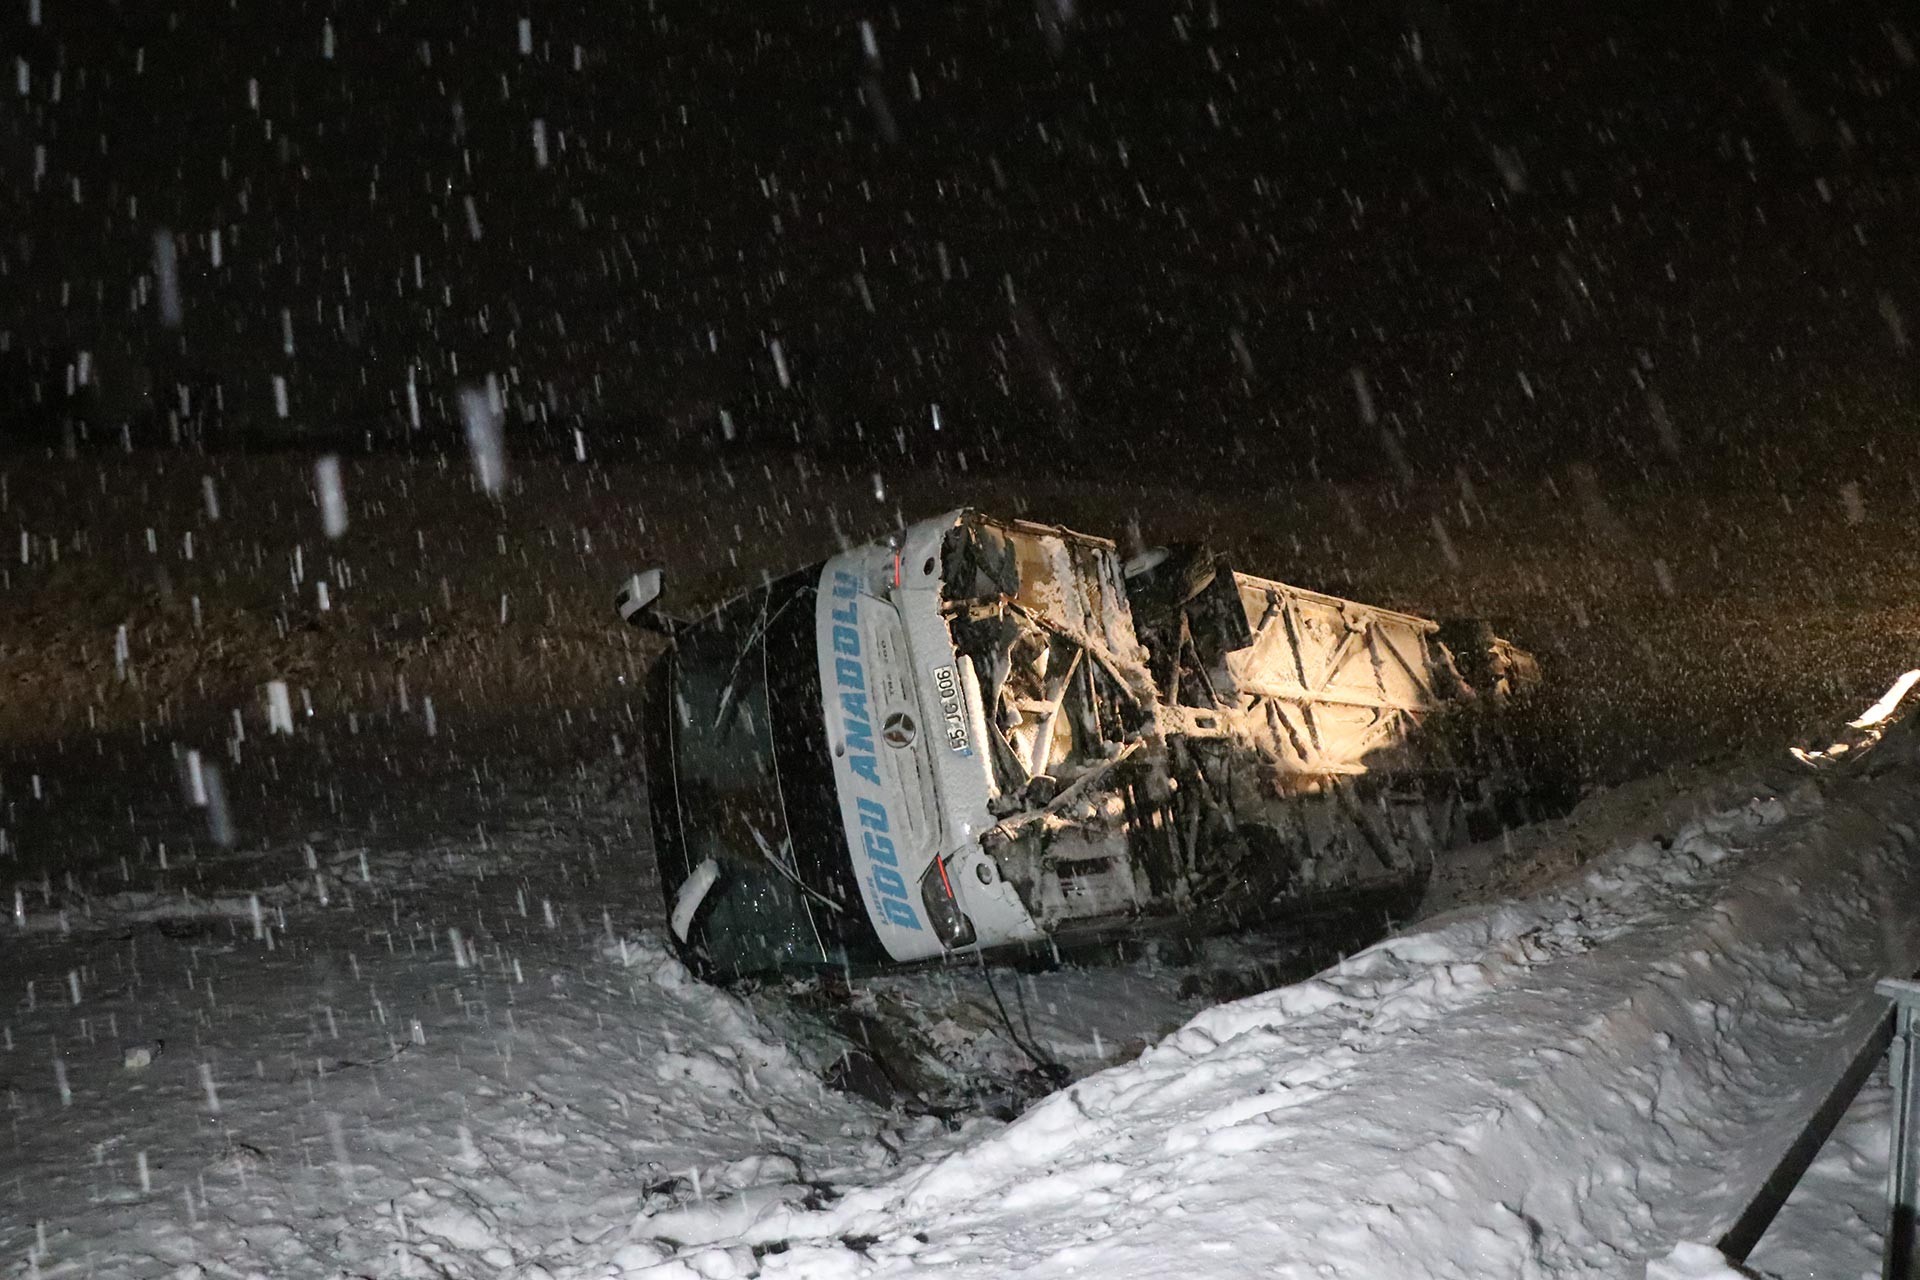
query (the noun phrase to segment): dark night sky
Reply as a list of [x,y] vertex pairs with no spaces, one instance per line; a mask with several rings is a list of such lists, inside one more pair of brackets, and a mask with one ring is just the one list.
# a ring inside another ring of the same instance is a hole
[[[1778,6],[1285,3],[1117,4],[1086,0],[874,7],[688,2],[487,6],[441,3],[162,5],[46,0],[6,0],[0,109],[0,326],[11,333],[10,397],[19,399],[25,361],[63,369],[73,349],[92,351],[103,385],[80,409],[98,427],[144,411],[133,393],[151,376],[222,381],[232,426],[274,427],[273,375],[287,378],[291,432],[402,432],[408,366],[416,366],[428,434],[445,430],[456,385],[493,372],[512,381],[515,431],[537,437],[540,421],[650,442],[711,436],[723,407],[744,434],[843,448],[856,424],[887,449],[928,447],[936,402],[950,442],[1125,439],[1135,455],[1233,456],[1351,470],[1383,466],[1382,427],[1413,460],[1656,454],[1675,439],[1739,448],[1851,411],[1883,416],[1911,400],[1904,327],[1920,315],[1915,30],[1864,2]],[[177,234],[186,320],[178,334],[159,327],[149,276],[160,227]]]

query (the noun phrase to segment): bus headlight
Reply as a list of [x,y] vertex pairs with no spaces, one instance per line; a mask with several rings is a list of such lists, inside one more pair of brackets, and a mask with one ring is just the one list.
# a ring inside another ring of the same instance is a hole
[[937,935],[948,949],[956,949],[971,944],[976,936],[972,922],[960,909],[947,873],[944,858],[936,857],[922,876],[920,888],[924,907]]

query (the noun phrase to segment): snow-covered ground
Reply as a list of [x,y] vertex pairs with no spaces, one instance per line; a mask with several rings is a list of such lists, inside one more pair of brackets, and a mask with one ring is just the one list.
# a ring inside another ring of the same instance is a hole
[[[1624,1275],[1682,1242],[1717,1239],[1767,1172],[1840,1064],[1882,1013],[1869,982],[1920,960],[1911,745],[1883,744],[1882,773],[1766,796],[1688,826],[1667,843],[1635,842],[1533,899],[1454,915],[1378,945],[1310,981],[1207,1011],[1133,1064],[1079,1082],[992,1137],[816,1211],[780,1208],[744,1232],[699,1208],[655,1219],[643,1229],[684,1240],[716,1239],[775,1249],[757,1262],[760,1275],[1166,1275],[1180,1266],[1206,1275],[1373,1276]],[[685,1274],[724,1274],[695,1253]]]
[[[297,842],[244,863],[279,869],[262,884],[204,854],[196,869],[144,862],[112,893],[26,878],[0,951],[10,988],[0,1052],[9,1126],[0,1143],[0,1264],[8,1275],[835,1277],[881,1275],[1629,1276],[1687,1242],[1711,1244],[1784,1145],[1848,1044],[1878,1016],[1870,979],[1920,963],[1914,833],[1920,826],[1920,757],[1903,727],[1866,756],[1816,772],[1795,764],[1704,779],[1599,822],[1616,847],[1566,870],[1525,833],[1466,859],[1482,885],[1550,877],[1523,897],[1450,909],[1307,980],[1208,1008],[1251,974],[1281,977],[1299,958],[1271,938],[1221,942],[1190,955],[985,979],[969,969],[856,982],[847,995],[788,987],[729,994],[697,984],[669,954],[628,808],[521,796],[516,819]],[[1873,1268],[1885,1085],[1865,1094],[1752,1264],[1777,1276],[1851,1277]],[[886,1107],[822,1084],[823,1071],[876,1024],[902,1027],[932,1105]],[[1079,1078],[1006,1124],[1029,1062],[997,1012],[997,994],[1027,1042]],[[1683,1251],[1659,1267],[1711,1275],[1712,1252]]]
[[[7,876],[0,956],[10,995],[0,1019],[0,1078],[10,1127],[0,1138],[0,1275],[493,1275],[664,1257],[630,1226],[652,1211],[726,1200],[745,1190],[814,1198],[883,1179],[902,1163],[966,1142],[1032,1093],[1032,1066],[998,1019],[996,993],[1049,1056],[1081,1074],[1133,1053],[1214,1000],[1221,981],[1276,975],[1245,941],[1217,941],[1182,961],[1001,975],[991,989],[976,970],[874,979],[850,994],[782,987],[735,995],[697,983],[669,953],[633,795],[599,773],[570,785],[543,778],[497,796],[417,787],[343,760],[339,741],[256,746],[246,776],[272,777],[275,802],[305,811],[249,827],[313,832],[229,851],[209,846],[171,784],[172,751],[152,743],[151,796],[138,769],[116,774],[108,795],[142,799],[118,818],[76,778],[20,778],[14,815],[42,847],[8,851],[11,868],[47,861],[58,825],[29,811],[69,806],[68,827],[138,851],[118,859],[75,848],[76,875],[37,870]],[[838,1057],[883,1024],[909,1033],[880,1057],[914,1064],[926,1102],[910,1114],[822,1084]],[[361,747],[377,760],[396,754],[440,775],[464,758],[477,778],[493,771],[472,741],[447,745],[444,737]]]

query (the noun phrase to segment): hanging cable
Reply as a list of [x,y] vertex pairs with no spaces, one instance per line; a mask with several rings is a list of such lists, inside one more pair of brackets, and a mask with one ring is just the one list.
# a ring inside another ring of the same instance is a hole
[[991,971],[981,952],[976,951],[975,956],[1009,1038],[1033,1064],[1037,1073],[1055,1087],[1063,1085],[1069,1077],[1067,1069],[1037,1048],[1036,1044],[1023,1039],[1016,1030],[994,982]]

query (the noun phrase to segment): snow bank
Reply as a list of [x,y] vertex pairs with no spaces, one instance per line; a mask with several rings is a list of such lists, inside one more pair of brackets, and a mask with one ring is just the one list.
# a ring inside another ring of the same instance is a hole
[[1664,1258],[1649,1263],[1646,1269],[1647,1280],[1745,1280],[1743,1274],[1732,1267],[1718,1250],[1707,1246],[1690,1243],[1680,1243]]
[[[1451,917],[1373,947],[1310,981],[1206,1011],[1135,1062],[1081,1081],[983,1142],[816,1211],[764,1202],[743,1231],[702,1231],[702,1257],[729,1268],[750,1245],[758,1275],[822,1280],[858,1276],[1133,1276],[1431,1277],[1639,1275],[1721,1276],[1718,1255],[1680,1244],[1719,1238],[1883,1008],[1872,981],[1920,965],[1915,735],[1903,725],[1852,764],[1692,824],[1669,839],[1634,842],[1600,859],[1575,880],[1527,900]],[[641,1275],[705,1274],[687,1253]]]

